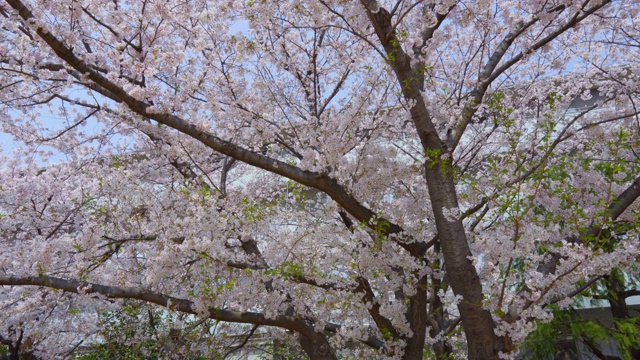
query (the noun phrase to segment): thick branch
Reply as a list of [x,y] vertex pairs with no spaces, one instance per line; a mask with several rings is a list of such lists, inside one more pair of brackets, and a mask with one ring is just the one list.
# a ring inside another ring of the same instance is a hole
[[432,39],[436,31],[444,21],[453,8],[458,4],[454,2],[447,10],[445,13],[439,14],[441,13],[436,13],[435,18],[436,16],[436,23],[434,26],[425,28],[421,34],[421,44],[414,46],[414,56],[418,57],[422,52],[423,49],[426,45],[429,40]]
[[366,302],[370,304],[369,312],[382,334],[386,333],[392,336],[396,339],[400,339],[400,334],[397,330],[393,325],[390,320],[381,315],[380,310],[380,306],[367,279],[360,277],[358,279],[359,285],[357,290],[364,292],[363,298]]
[[[193,314],[198,314],[194,310],[194,302],[189,300],[174,297],[159,293],[136,288],[104,285],[81,281],[64,279],[48,276],[29,276],[25,277],[6,275],[0,277],[0,286],[41,286],[78,294],[100,294],[112,299],[135,299],[163,306],[170,310]],[[290,316],[280,315],[273,318],[267,318],[262,313],[233,311],[216,308],[209,308],[209,318],[226,322],[273,326],[299,332],[306,336],[315,337],[315,330],[302,320]]]
[[640,290],[635,290],[635,289],[633,290],[629,290],[625,291],[622,293],[622,297],[626,299],[626,298],[634,296],[640,296]]
[[[406,100],[415,101],[415,105],[410,109],[411,117],[424,150],[433,150],[442,154],[444,148],[438,136],[429,112],[422,97],[421,92],[424,88],[424,78],[423,63],[419,62],[412,67],[412,58],[404,51],[392,25],[392,15],[385,9],[379,6],[375,0],[361,0],[378,38],[384,48],[386,55],[385,59],[395,72],[403,94]],[[426,37],[434,35],[425,34]]]

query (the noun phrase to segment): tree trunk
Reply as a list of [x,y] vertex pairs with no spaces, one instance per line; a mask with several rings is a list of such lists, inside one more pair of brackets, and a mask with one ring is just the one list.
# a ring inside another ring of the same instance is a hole
[[410,323],[410,327],[413,333],[413,337],[405,339],[406,343],[405,350],[402,360],[407,360],[422,359],[424,350],[424,345],[426,336],[427,316],[427,295],[426,288],[428,285],[428,276],[424,276],[417,284],[417,293],[410,298],[407,313],[407,319]]
[[366,9],[374,29],[388,57],[387,60],[397,76],[398,83],[405,99],[415,104],[410,108],[411,117],[427,158],[425,165],[425,175],[439,237],[445,261],[445,270],[453,291],[457,295],[461,295],[463,299],[458,305],[468,345],[469,360],[488,360],[499,359],[498,354],[504,347],[500,338],[494,334],[495,325],[490,313],[482,308],[483,293],[481,284],[476,269],[468,257],[471,255],[462,221],[458,219],[448,220],[443,211],[458,209],[458,203],[453,172],[449,161],[443,161],[443,156],[450,156],[439,137],[421,93],[424,89],[424,63],[412,64],[412,59],[398,44],[402,42],[396,37],[391,14],[374,0],[360,0]]
[[[433,319],[433,323],[430,329],[430,337],[435,338],[441,331],[445,331],[448,325],[446,321],[444,306],[440,298],[437,294],[437,291],[443,287],[443,281],[433,276],[432,275],[431,280],[432,291],[434,292],[430,301],[429,308],[431,313],[430,315]],[[452,347],[445,337],[437,342],[431,347],[436,359],[449,359],[453,351]],[[436,252],[440,252],[440,248],[437,244],[436,248]]]
[[329,343],[325,335],[320,333],[316,333],[311,340],[306,336],[302,334],[298,334],[298,340],[303,349],[308,356],[312,360],[337,360],[337,358],[333,352]]
[[[616,320],[627,319],[631,318],[628,307],[626,303],[625,289],[625,285],[619,274],[618,275],[615,270],[609,275],[604,277],[606,281],[607,291],[607,299],[609,303],[614,322],[614,326],[618,329],[619,325]],[[640,359],[640,348],[636,347],[630,347],[627,350],[633,359]]]
[[481,282],[474,266],[469,258],[471,255],[464,228],[458,214],[444,214],[458,208],[458,204],[453,175],[453,170],[441,157],[442,151],[429,158],[425,166],[425,174],[445,263],[446,275],[449,283],[456,295],[462,295],[462,300],[458,305],[468,346],[469,360],[482,360],[499,359],[498,353],[504,350],[501,339],[494,333],[495,325],[489,311],[482,308],[483,295]]
[[604,277],[606,281],[607,287],[607,299],[610,304],[612,315],[615,319],[626,319],[631,317],[628,308],[626,304],[626,299],[624,295],[625,289],[624,285],[617,275],[613,273]]

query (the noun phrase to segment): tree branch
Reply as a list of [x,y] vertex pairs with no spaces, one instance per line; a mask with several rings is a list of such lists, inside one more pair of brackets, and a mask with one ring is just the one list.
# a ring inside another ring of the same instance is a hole
[[640,290],[635,290],[635,289],[633,290],[629,290],[625,291],[622,293],[622,297],[626,299],[627,298],[633,296],[640,296]]
[[380,314],[380,305],[377,300],[373,291],[367,279],[360,277],[358,279],[359,285],[356,291],[363,291],[363,299],[371,305],[368,310],[371,316],[380,330],[383,335],[386,332],[392,336],[396,339],[401,338],[400,334],[397,330],[393,325],[390,320]]
[[547,305],[553,304],[558,302],[565,298],[570,298],[579,294],[588,288],[603,277],[604,276],[595,276],[586,281],[585,284],[582,285],[570,292],[563,296],[557,296],[553,298],[547,302]]
[[[174,297],[164,294],[131,287],[111,286],[81,281],[64,279],[45,275],[20,277],[22,276],[5,275],[0,277],[0,286],[36,286],[52,288],[78,294],[100,294],[112,299],[135,299],[159,305],[170,310],[197,315],[193,301]],[[215,320],[236,323],[242,323],[258,325],[273,326],[295,331],[312,338],[316,335],[314,328],[301,319],[284,315],[266,318],[264,314],[255,312],[239,312],[211,307],[208,317]]]

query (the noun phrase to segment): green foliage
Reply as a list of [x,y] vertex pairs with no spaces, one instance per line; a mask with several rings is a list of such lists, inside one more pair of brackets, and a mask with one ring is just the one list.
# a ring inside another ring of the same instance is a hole
[[[268,201],[262,200],[258,200],[255,198],[246,197],[241,200],[242,224],[250,224],[262,221],[270,215],[282,204],[282,199],[272,199]],[[299,195],[302,199],[303,196],[300,192]]]
[[618,344],[621,354],[625,360],[631,360],[633,357],[630,350],[640,348],[640,337],[639,339],[640,322],[640,318],[633,318],[629,319],[617,319],[614,324],[616,330],[613,335]]
[[438,357],[436,354],[433,350],[429,348],[425,348],[423,351],[423,356],[422,354],[423,359],[434,360],[454,360],[458,359],[453,355],[455,354],[442,354]]
[[379,329],[382,336],[383,338],[388,341],[393,340],[393,336],[389,330],[386,328],[382,327]]
[[277,359],[284,360],[304,360],[308,359],[304,352],[297,343],[289,341],[285,342],[277,339],[259,347],[265,353],[259,356],[258,359],[265,360]]
[[[89,349],[74,357],[76,359],[86,360],[111,359],[157,359],[162,352],[160,345],[154,337],[154,332],[152,327],[143,323],[140,312],[140,308],[132,305],[126,305],[121,312],[113,313],[105,313],[101,315],[101,330],[98,335],[102,338],[100,342],[90,345]],[[160,321],[158,314],[153,314],[154,321]]]
[[570,339],[577,346],[578,341],[589,345],[583,348],[595,347],[596,351],[601,351],[599,346],[603,344],[609,344],[613,347],[617,348],[624,360],[632,360],[631,350],[640,348],[640,340],[639,336],[640,318],[614,319],[612,324],[584,318],[576,309],[561,310],[556,308],[554,312],[554,319],[547,323],[539,323],[536,330],[530,334],[521,348],[532,359],[551,359],[561,349],[557,341],[564,339]]
[[440,157],[441,153],[439,150],[431,149],[426,149],[425,152],[425,156],[427,160],[427,167],[432,168],[437,165],[440,161]]
[[608,340],[606,329],[597,322],[583,319],[575,310],[560,310],[556,308],[554,311],[554,318],[551,322],[545,323],[539,323],[536,330],[529,335],[526,341],[521,347],[522,350],[534,359],[551,359],[560,349],[558,344],[558,340],[570,338],[574,341],[579,340],[584,337],[598,341]]
[[97,340],[87,346],[76,349],[70,358],[78,360],[100,360],[119,359],[151,360],[169,356],[170,359],[178,354],[182,357],[187,354],[189,359],[215,359],[217,353],[210,354],[206,357],[196,354],[190,354],[188,350],[189,336],[181,336],[173,347],[167,346],[172,331],[169,325],[169,319],[164,312],[130,303],[125,305],[119,312],[106,312],[100,315],[99,330],[97,334]]

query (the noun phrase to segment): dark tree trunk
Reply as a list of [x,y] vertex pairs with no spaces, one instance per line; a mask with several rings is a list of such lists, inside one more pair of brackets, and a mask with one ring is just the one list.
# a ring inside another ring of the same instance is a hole
[[447,279],[455,294],[462,296],[462,300],[458,305],[468,345],[469,360],[480,360],[499,359],[498,353],[503,350],[502,340],[493,332],[495,325],[489,311],[482,308],[483,293],[479,277],[474,266],[469,258],[471,255],[462,221],[449,215],[445,215],[445,211],[458,208],[458,204],[452,170],[438,155],[429,159],[425,165],[425,174],[436,222],[437,229],[444,257]]
[[[625,287],[624,280],[614,271],[611,275],[605,276],[607,288],[607,299],[610,305],[611,312],[614,320],[614,324],[618,330],[619,324],[616,320],[629,319],[631,316],[626,301]],[[636,347],[630,347],[628,350],[633,359],[640,359],[640,348]]]
[[[435,338],[441,331],[445,331],[448,326],[444,310],[444,305],[437,294],[438,290],[442,288],[443,284],[442,280],[432,276],[431,281],[432,290],[433,294],[429,304],[430,314],[433,320],[430,330],[430,337]],[[451,344],[446,339],[442,339],[433,345],[432,350],[436,357],[436,359],[449,359],[453,351]],[[435,251],[439,252],[439,246],[437,246]]]
[[298,335],[298,340],[303,349],[308,356],[312,360],[337,360],[337,358],[333,352],[329,343],[325,335],[320,333],[317,333],[311,338],[301,334]]
[[607,286],[607,299],[609,302],[613,318],[616,319],[626,319],[631,317],[628,308],[626,304],[626,299],[624,295],[625,289],[625,285],[616,274],[606,275],[605,278]]
[[422,359],[424,350],[424,345],[426,336],[427,316],[427,293],[426,288],[428,285],[428,277],[424,276],[417,284],[417,293],[410,298],[408,307],[407,318],[410,324],[410,327],[413,333],[413,337],[405,339],[406,343],[405,350],[402,360],[407,360]]

